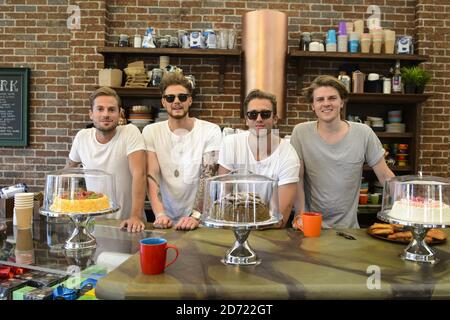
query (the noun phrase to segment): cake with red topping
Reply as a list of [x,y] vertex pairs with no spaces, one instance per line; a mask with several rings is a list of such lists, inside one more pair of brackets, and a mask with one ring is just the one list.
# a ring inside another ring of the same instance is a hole
[[394,204],[389,214],[390,217],[405,221],[421,223],[436,224],[450,224],[450,209],[449,205],[439,201],[422,197],[413,197],[409,198],[405,198],[394,202]]
[[53,203],[50,207],[50,210],[54,212],[69,213],[86,213],[97,212],[105,210],[110,208],[109,198],[105,195],[101,193],[95,193],[97,192],[83,190],[72,193],[64,193],[59,196],[55,196]]

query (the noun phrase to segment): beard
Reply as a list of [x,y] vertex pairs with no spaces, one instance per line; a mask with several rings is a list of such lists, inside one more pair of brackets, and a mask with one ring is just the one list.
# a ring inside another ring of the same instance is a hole
[[182,119],[186,118],[188,115],[188,111],[184,111],[183,109],[184,112],[182,114],[178,113],[174,114],[173,111],[168,112],[168,114],[171,118],[179,120]]
[[107,127],[102,127],[100,123],[94,122],[94,127],[99,131],[103,133],[109,133],[115,130],[118,125],[118,121],[114,122],[113,122],[111,126]]

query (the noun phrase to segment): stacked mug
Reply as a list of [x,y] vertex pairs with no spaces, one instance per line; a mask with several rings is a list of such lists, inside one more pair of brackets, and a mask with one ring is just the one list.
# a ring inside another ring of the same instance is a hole
[[30,229],[32,224],[33,211],[34,201],[34,193],[16,193],[14,196],[14,212],[16,220],[17,229]]

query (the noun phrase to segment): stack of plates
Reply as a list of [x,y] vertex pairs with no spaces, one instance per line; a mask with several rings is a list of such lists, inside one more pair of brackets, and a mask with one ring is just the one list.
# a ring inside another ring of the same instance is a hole
[[138,105],[140,106],[135,106],[131,107],[131,111],[130,111],[128,119],[130,123],[134,124],[136,126],[142,131],[143,128],[147,125],[153,122],[154,122],[154,120],[151,113],[151,107],[147,106],[142,106]]
[[404,133],[406,129],[406,127],[404,123],[388,123],[390,124],[386,124],[386,132],[395,133]]

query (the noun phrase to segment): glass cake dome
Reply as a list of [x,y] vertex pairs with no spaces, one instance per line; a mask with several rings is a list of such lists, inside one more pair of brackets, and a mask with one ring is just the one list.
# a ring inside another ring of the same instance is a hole
[[114,210],[117,211],[115,185],[113,176],[101,170],[97,170],[78,168],[69,168],[47,174],[43,207],[40,211],[52,216],[53,212],[57,216],[60,214],[81,214],[104,213],[110,213]]
[[247,174],[243,173],[231,172],[233,173],[212,177],[206,181],[202,220],[205,225],[213,227],[249,227],[256,228],[279,222],[281,218],[279,211],[277,181],[268,177],[251,173]]
[[443,178],[431,176],[421,176],[409,175],[407,176],[401,176],[385,181],[383,193],[382,208],[381,214],[394,221],[401,224],[417,224],[432,227],[450,225],[450,181]]
[[94,249],[96,246],[96,239],[89,231],[87,227],[91,218],[95,216],[104,215],[118,211],[119,207],[116,202],[116,197],[114,177],[104,171],[79,168],[69,168],[47,174],[43,206],[40,210],[40,214],[50,217],[68,216],[75,227],[71,236],[66,241],[64,248],[67,250],[75,250]]

